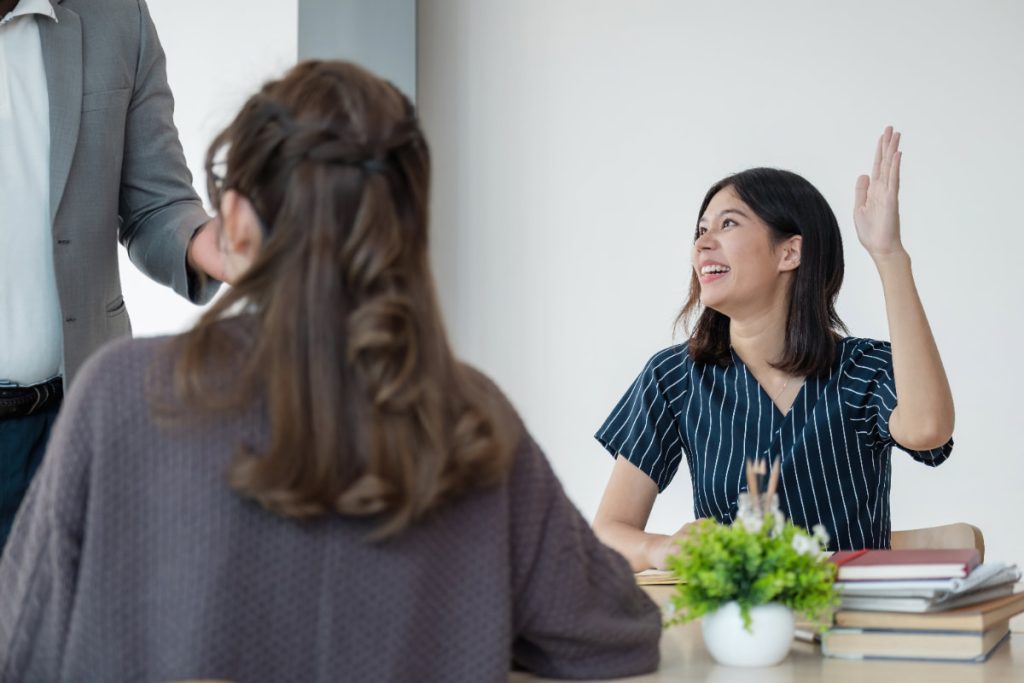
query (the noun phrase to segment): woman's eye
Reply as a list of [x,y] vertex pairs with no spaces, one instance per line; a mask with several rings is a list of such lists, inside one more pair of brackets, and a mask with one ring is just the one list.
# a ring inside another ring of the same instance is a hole
[[702,236],[706,233],[708,229],[707,228],[703,226],[699,226],[697,229],[697,237]]
[[725,219],[722,224],[722,228],[731,227],[737,225],[737,223],[731,219]]

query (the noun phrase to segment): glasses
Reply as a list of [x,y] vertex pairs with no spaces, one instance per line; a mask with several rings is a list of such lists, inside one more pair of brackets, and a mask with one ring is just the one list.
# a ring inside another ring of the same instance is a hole
[[226,184],[227,164],[226,160],[222,159],[216,160],[211,159],[207,161],[205,169],[207,178],[207,194],[212,207],[215,212],[219,211],[221,197],[227,188]]
[[[226,189],[235,189],[226,182],[227,170],[227,162],[223,159],[208,161],[206,165],[207,185],[208,196],[214,211],[219,213],[221,199]],[[264,237],[269,235],[269,225],[263,218],[263,212],[258,209],[252,197],[239,191],[243,195],[247,198],[252,205]]]

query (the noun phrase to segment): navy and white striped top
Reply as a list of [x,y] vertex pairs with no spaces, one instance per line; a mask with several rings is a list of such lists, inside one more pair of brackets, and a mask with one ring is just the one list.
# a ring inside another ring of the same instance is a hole
[[[734,351],[732,364],[726,367],[692,361],[685,343],[655,353],[595,436],[611,454],[625,457],[654,480],[660,493],[670,484],[685,456],[693,486],[694,514],[730,524],[736,512],[739,493],[746,490],[745,460],[783,460],[778,492],[781,510],[797,524],[809,529],[819,522],[830,532],[830,550],[890,547],[890,453],[894,444],[887,425],[896,402],[890,343],[849,337],[838,342],[837,358],[829,378],[807,378],[787,415],[783,415]],[[943,447],[926,452],[906,451],[916,460],[933,467],[946,461],[952,449],[952,439]]]

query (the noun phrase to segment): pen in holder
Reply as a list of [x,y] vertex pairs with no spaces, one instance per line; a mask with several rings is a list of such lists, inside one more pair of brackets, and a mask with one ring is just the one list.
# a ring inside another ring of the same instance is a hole
[[781,467],[781,459],[776,459],[771,468],[767,489],[763,495],[760,493],[759,478],[766,474],[766,462],[762,460],[756,463],[748,458],[746,462],[746,474],[748,486],[748,492],[739,494],[737,519],[755,521],[759,524],[766,518],[774,518],[780,528],[783,520],[779,505],[779,501],[776,493]]

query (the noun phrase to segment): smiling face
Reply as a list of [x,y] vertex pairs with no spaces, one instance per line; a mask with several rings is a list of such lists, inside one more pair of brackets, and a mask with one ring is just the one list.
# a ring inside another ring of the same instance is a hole
[[732,318],[757,313],[786,297],[793,272],[799,265],[801,236],[790,236],[781,242],[773,242],[773,230],[742,200],[731,186],[727,186],[714,195],[699,220],[696,239],[692,251],[692,264],[700,286],[701,304]]

